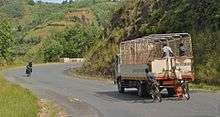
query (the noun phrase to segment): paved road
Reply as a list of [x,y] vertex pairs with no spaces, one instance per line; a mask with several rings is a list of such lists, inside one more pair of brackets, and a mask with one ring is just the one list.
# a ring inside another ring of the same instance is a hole
[[191,99],[188,101],[180,100],[182,101],[177,101],[172,97],[164,97],[162,103],[151,103],[151,99],[145,99],[137,97],[135,91],[129,91],[124,94],[118,94],[116,85],[102,81],[87,80],[75,78],[68,76],[63,74],[63,70],[72,67],[78,67],[77,65],[57,64],[53,64],[49,65],[35,66],[34,65],[32,78],[26,78],[24,75],[24,69],[11,70],[6,73],[8,79],[27,88],[31,90],[42,98],[49,99],[54,101],[61,106],[68,112],[70,116],[77,117],[178,117],[211,117],[220,116],[220,93],[210,93],[210,92],[191,90]]

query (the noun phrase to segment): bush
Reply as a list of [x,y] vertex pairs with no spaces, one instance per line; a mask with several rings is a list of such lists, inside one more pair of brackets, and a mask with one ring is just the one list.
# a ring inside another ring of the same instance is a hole
[[35,3],[33,0],[28,0],[28,4],[33,6]]
[[48,39],[43,42],[42,52],[44,56],[44,62],[54,62],[59,61],[59,59],[63,52],[63,48],[61,44],[60,46],[60,43],[56,41],[51,39]]
[[12,54],[12,47],[14,47],[14,43],[15,41],[13,36],[12,29],[10,24],[6,19],[5,21],[4,19],[0,21],[0,60],[3,61],[4,61],[8,63],[12,62],[13,57]]
[[36,63],[49,62],[55,62],[59,61],[59,57],[63,54],[63,48],[61,44],[57,41],[49,38],[50,39],[46,39],[42,41],[41,42],[41,43],[33,47],[29,50],[25,56],[26,61],[30,61],[31,60]]
[[195,69],[196,75],[198,79],[196,80],[199,82],[205,82],[209,84],[220,84],[220,77],[219,79],[220,73],[220,54],[218,48],[220,44],[220,39],[219,41],[220,34],[219,32],[215,32],[205,31],[207,32],[193,34],[193,45],[195,61]]
[[31,60],[35,63],[41,63],[45,61],[44,56],[44,54],[42,50],[42,44],[38,45],[37,45],[33,47],[29,50],[27,52],[24,57],[25,62],[26,61],[30,61]]
[[106,2],[107,3],[103,3],[97,4],[91,7],[91,8],[94,12],[96,14],[93,14],[97,17],[95,17],[98,23],[103,26],[106,27],[108,26],[111,19],[112,15],[114,12],[115,11],[116,11],[118,6],[120,6],[116,3],[112,3]]
[[77,57],[83,57],[83,54],[88,51],[91,46],[92,48],[92,46],[97,39],[98,39],[102,32],[101,28],[96,24],[94,23],[90,25],[85,25],[77,23],[77,24],[70,28],[67,28],[64,32],[57,34],[54,36],[55,40],[57,40],[62,45],[63,49],[63,53],[62,57],[68,57],[72,58]]
[[20,17],[24,16],[23,15],[22,9],[23,11],[21,3],[15,1],[11,3],[6,5],[1,8],[0,9],[1,10],[8,14],[10,16],[14,18]]

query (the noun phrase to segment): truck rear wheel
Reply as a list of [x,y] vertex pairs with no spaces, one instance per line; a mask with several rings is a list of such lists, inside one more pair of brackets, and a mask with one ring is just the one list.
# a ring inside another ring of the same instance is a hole
[[118,92],[120,93],[124,93],[125,89],[126,88],[122,87],[122,83],[120,79],[119,79],[117,83],[118,85]]
[[146,88],[145,84],[141,84],[139,83],[137,88],[138,90],[138,96],[143,97],[147,95]]
[[175,89],[176,88],[167,88],[168,95],[170,96],[174,96],[176,92]]

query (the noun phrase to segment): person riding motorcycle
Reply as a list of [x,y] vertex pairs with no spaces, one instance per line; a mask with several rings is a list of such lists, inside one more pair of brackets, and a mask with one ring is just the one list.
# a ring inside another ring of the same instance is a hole
[[160,102],[162,101],[159,89],[159,85],[156,80],[154,75],[147,67],[145,70],[147,78],[147,83],[150,89],[150,93],[153,99],[153,103],[156,99]]
[[155,77],[153,73],[147,68],[146,67],[145,72],[147,77],[150,82],[153,82],[155,79]]
[[30,62],[26,65],[26,72],[28,78],[31,74],[32,72],[32,61]]

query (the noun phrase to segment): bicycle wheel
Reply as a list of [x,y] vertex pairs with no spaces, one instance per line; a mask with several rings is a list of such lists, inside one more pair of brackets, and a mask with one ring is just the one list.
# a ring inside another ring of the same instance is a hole
[[153,101],[154,103],[156,99],[159,103],[160,102],[162,101],[162,100],[159,88],[157,84],[153,84],[153,90],[151,95],[153,99]]
[[189,100],[190,99],[189,88],[188,84],[189,83],[185,82],[183,87],[184,93],[183,95],[186,100]]

